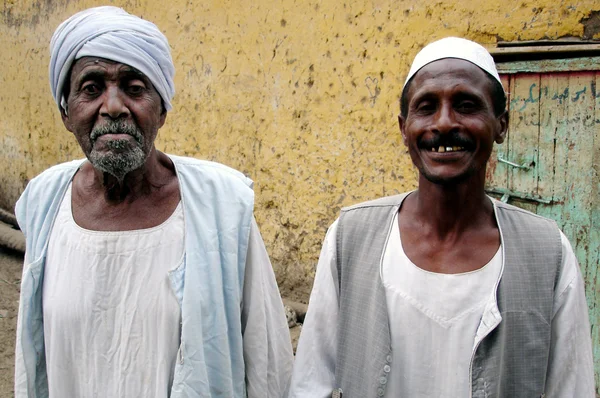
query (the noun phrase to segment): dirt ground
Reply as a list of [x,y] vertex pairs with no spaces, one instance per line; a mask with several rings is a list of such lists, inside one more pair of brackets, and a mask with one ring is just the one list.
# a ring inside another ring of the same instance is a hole
[[18,309],[19,291],[23,260],[22,254],[0,247],[0,397],[13,397],[14,361],[14,350],[16,330],[16,324]]

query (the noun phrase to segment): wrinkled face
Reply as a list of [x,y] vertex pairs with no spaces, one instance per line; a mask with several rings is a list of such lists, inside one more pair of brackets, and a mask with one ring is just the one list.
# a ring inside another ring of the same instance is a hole
[[76,61],[72,67],[67,97],[67,111],[62,112],[63,121],[67,129],[73,133],[86,156],[97,170],[108,173],[120,179],[130,172],[143,166],[148,156],[153,149],[158,130],[164,123],[167,112],[163,110],[161,98],[148,78],[130,66],[103,59],[92,57],[85,57]]
[[422,68],[413,78],[407,91],[408,107],[406,118],[399,116],[403,140],[408,149],[413,162],[420,172],[421,176],[434,183],[443,184],[454,184],[465,180],[474,175],[484,178],[486,164],[491,154],[494,142],[500,143],[504,140],[508,120],[506,112],[495,117],[492,98],[492,82],[480,68],[467,61],[456,59],[443,59],[431,63]]

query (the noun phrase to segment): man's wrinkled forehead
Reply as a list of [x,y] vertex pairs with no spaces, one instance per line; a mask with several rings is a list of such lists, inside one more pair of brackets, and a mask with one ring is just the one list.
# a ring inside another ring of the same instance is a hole
[[142,72],[130,65],[102,58],[94,57],[84,57],[75,61],[71,70],[71,77],[80,80],[84,80],[92,78],[105,78],[108,67],[110,67],[118,72],[119,76],[133,79],[136,78],[144,81],[150,82],[149,78]]
[[[413,93],[415,89],[434,84],[439,87],[454,88],[460,86],[471,86],[483,82],[487,85],[491,85],[493,79],[482,69],[476,65],[463,59],[445,58],[430,63],[421,68],[411,79],[405,89]],[[412,83],[418,81],[418,84]]]

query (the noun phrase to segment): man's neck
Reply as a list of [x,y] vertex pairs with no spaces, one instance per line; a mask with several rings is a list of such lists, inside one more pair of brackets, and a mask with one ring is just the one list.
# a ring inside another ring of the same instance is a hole
[[117,177],[109,173],[98,170],[91,167],[85,175],[83,185],[103,196],[106,202],[116,204],[128,201],[132,201],[142,196],[150,195],[152,191],[168,183],[169,178],[174,174],[171,163],[167,156],[153,149],[152,150],[143,166],[126,174],[122,177]]
[[484,190],[484,179],[476,183],[472,181],[451,185],[442,185],[424,181],[421,177],[418,190],[407,197],[400,210],[399,225],[402,245],[408,258],[418,267],[431,272],[452,274],[472,271],[480,268],[489,262],[497,251],[500,243],[500,237],[494,216],[493,204],[486,196]]
[[467,229],[488,223],[493,212],[493,205],[484,192],[484,179],[472,180],[450,185],[445,185],[433,183],[420,176],[419,187],[414,197],[413,208],[416,219],[427,225],[441,236],[451,233],[458,234]]
[[174,165],[166,155],[154,150],[154,155],[149,157],[144,168],[129,174],[119,183],[118,179],[104,178],[104,174],[97,171],[89,163],[85,163],[75,177],[73,181],[72,209],[75,222],[83,228],[99,231],[118,231],[150,228],[162,223],[172,214],[180,200],[180,192]]

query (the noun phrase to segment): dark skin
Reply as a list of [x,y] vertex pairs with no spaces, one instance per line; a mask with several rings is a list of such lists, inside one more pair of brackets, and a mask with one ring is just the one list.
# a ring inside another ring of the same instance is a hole
[[94,149],[99,152],[114,151],[105,143],[112,139],[128,140],[134,146],[135,140],[126,134],[110,134],[91,141],[90,135],[94,127],[101,126],[111,119],[135,124],[144,137],[143,150],[147,157],[142,166],[126,174],[122,180],[94,168],[91,163],[85,162],[74,177],[72,188],[72,211],[75,222],[83,228],[100,231],[122,231],[149,228],[162,224],[172,214],[180,200],[179,186],[174,166],[169,158],[155,148],[154,144],[158,131],[164,125],[166,114],[160,96],[148,78],[130,66],[94,57],[85,57],[76,61],[72,68],[67,99],[68,112],[62,111],[62,117],[65,127],[74,134],[86,156]]
[[486,165],[494,143],[503,143],[508,125],[508,117],[506,111],[497,117],[493,111],[492,86],[482,69],[466,61],[455,59],[443,59],[425,66],[414,77],[408,90],[408,112],[406,118],[398,117],[403,140],[419,173],[419,183],[418,190],[406,198],[399,212],[399,224],[403,249],[410,260],[419,267],[427,271],[451,274],[462,273],[480,269],[492,259],[500,246],[500,236],[492,205],[484,190]]

